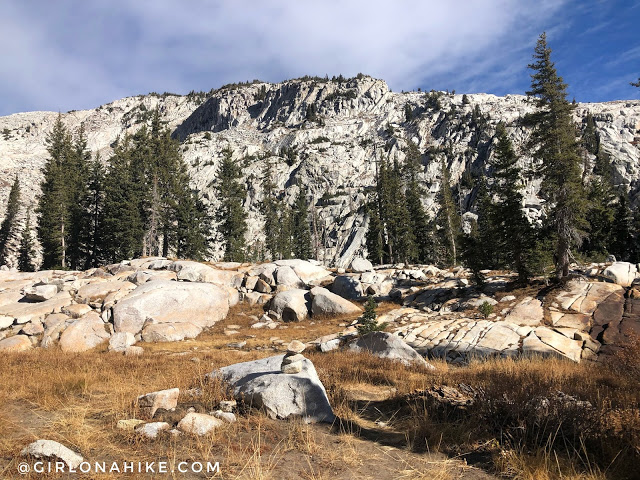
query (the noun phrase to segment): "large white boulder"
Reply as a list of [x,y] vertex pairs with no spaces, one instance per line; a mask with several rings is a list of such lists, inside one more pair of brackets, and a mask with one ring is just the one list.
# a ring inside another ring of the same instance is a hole
[[285,260],[279,260],[273,263],[278,266],[287,266],[291,267],[299,278],[307,285],[311,285],[330,276],[331,272],[320,265],[314,264],[308,261],[297,259],[287,259]]
[[168,281],[150,281],[138,287],[113,307],[113,319],[116,332],[129,332],[135,335],[141,332],[145,341],[173,341],[196,337],[204,328],[209,327],[226,317],[229,309],[229,294],[226,288],[207,283],[178,282]]
[[275,273],[275,279],[277,285],[285,285],[294,287],[299,288],[304,287],[304,284],[295,272],[293,268],[287,265],[278,267]]
[[110,334],[107,330],[104,322],[97,313],[91,312],[70,324],[61,334],[59,342],[62,351],[67,352],[83,352],[91,349],[106,341],[110,338]]
[[28,300],[40,302],[48,300],[54,297],[58,292],[58,287],[55,285],[44,284],[25,288],[23,292],[25,296]]
[[29,350],[32,348],[32,344],[28,336],[24,335],[14,335],[14,336],[0,340],[0,352],[19,352]]
[[421,355],[408,345],[399,337],[390,333],[380,331],[378,332],[371,332],[360,337],[349,344],[349,349],[356,352],[368,352],[378,357],[399,361],[406,365],[416,365],[432,369],[434,368]]
[[151,419],[159,408],[167,410],[171,410],[176,408],[180,392],[178,388],[169,389],[153,392],[142,395],[137,398],[137,404],[140,410],[140,417]]
[[310,306],[311,296],[309,291],[300,289],[293,289],[277,293],[271,301],[270,310],[274,311],[284,322],[296,321],[301,321],[308,317]]
[[361,257],[357,257],[352,260],[350,267],[353,272],[359,273],[373,271],[373,267],[372,263],[368,260]]
[[351,302],[337,295],[322,287],[315,287],[311,289],[312,302],[311,309],[313,316],[322,315],[356,314],[362,311],[362,309]]
[[346,299],[357,299],[363,296],[363,289],[361,283],[357,277],[348,275],[336,276],[331,288],[332,292]]
[[210,283],[227,286],[234,286],[237,280],[241,281],[242,275],[237,272],[233,271],[216,269],[204,264],[198,262],[181,260],[173,262],[167,269],[177,272],[177,279],[182,281]]
[[637,269],[636,265],[626,262],[615,262],[604,270],[603,275],[611,280],[615,283],[624,287],[630,286],[636,278]]
[[234,396],[249,406],[264,409],[271,418],[285,419],[291,417],[301,417],[306,423],[321,422],[332,422],[335,417],[331,407],[324,387],[317,375],[315,368],[310,360],[306,359],[302,360],[302,368],[300,372],[295,374],[284,374],[280,370],[284,355],[279,355],[263,359],[231,365],[212,372],[211,376],[218,376],[233,388]]

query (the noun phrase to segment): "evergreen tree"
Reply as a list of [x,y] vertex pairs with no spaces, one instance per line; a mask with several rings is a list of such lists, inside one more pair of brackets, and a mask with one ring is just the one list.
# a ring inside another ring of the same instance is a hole
[[632,258],[633,250],[633,244],[634,218],[633,213],[630,208],[627,194],[624,193],[619,196],[615,212],[615,216],[611,236],[611,244],[609,253],[613,254],[618,261],[628,261]]
[[18,260],[18,269],[23,272],[32,272],[35,270],[34,266],[35,250],[31,234],[30,211],[27,211],[26,220],[21,239]]
[[88,256],[86,240],[86,229],[87,215],[85,201],[89,194],[90,166],[91,155],[87,148],[87,143],[84,126],[81,125],[66,163],[65,173],[67,189],[69,222],[67,252],[68,265],[73,269],[80,269],[86,265]]
[[389,213],[389,218],[388,223],[390,236],[395,247],[395,261],[399,261],[407,264],[411,263],[417,258],[417,254],[415,238],[411,223],[406,197],[403,185],[402,173],[397,159],[395,159],[393,168],[390,177],[390,190],[395,192],[395,201]]
[[436,218],[440,240],[440,250],[439,259],[441,263],[447,266],[455,266],[458,261],[458,247],[459,237],[461,230],[461,224],[460,217],[458,213],[451,188],[449,171],[444,157],[441,161],[441,177],[440,190],[438,195],[439,211]]
[[0,227],[0,265],[7,265],[10,250],[18,236],[16,221],[20,205],[20,186],[17,174],[10,190],[4,218]]
[[246,214],[243,207],[243,203],[246,193],[244,186],[240,183],[241,171],[239,167],[232,159],[232,151],[228,148],[223,151],[223,156],[214,184],[220,204],[216,214],[216,221],[219,222],[218,231],[225,246],[224,261],[243,261],[245,256],[245,235],[247,230],[246,219]]
[[640,89],[640,77],[639,77],[637,82],[631,82],[631,85],[637,87],[639,87]]
[[496,200],[491,209],[491,222],[493,227],[491,247],[495,254],[493,259],[496,267],[501,266],[514,269],[518,272],[520,281],[526,281],[535,269],[533,263],[536,233],[522,210],[523,196],[521,192],[522,188],[521,171],[517,164],[517,157],[504,125],[499,123],[496,130],[496,143],[495,154],[492,162],[494,179],[490,195]]
[[89,179],[85,195],[81,202],[82,208],[85,213],[82,222],[82,232],[81,237],[86,249],[85,269],[98,266],[104,259],[101,249],[101,242],[104,217],[105,187],[105,170],[98,154],[94,159],[90,160],[88,165]]
[[105,195],[104,200],[103,227],[102,242],[100,247],[107,261],[114,262],[142,255],[142,241],[144,230],[140,212],[140,192],[136,190],[138,183],[134,173],[133,160],[134,149],[132,145],[132,139],[127,135],[123,141],[119,141],[115,147],[113,156],[109,159],[108,170],[104,184]]
[[73,146],[71,136],[62,122],[60,114],[46,140],[49,156],[44,167],[44,178],[41,188],[42,192],[38,202],[37,211],[39,218],[37,231],[43,253],[43,269],[49,269],[60,268],[64,269],[68,267],[67,252],[72,215],[71,210],[71,194],[73,190],[68,183],[75,177],[69,169],[73,164]]
[[384,260],[384,247],[382,226],[379,214],[379,208],[377,198],[371,199],[366,205],[366,212],[368,219],[368,228],[366,234],[366,244],[368,253],[368,257],[373,263],[382,264]]
[[308,206],[305,195],[301,187],[294,205],[293,216],[293,254],[295,258],[307,260],[313,257],[313,253],[311,243],[311,236],[308,217]]
[[529,116],[533,129],[530,145],[534,148],[532,155],[541,162],[542,185],[541,194],[549,203],[546,221],[554,227],[556,278],[568,276],[572,247],[579,246],[584,236],[584,230],[586,226],[585,211],[586,202],[581,179],[580,162],[576,139],[576,131],[571,115],[574,107],[566,98],[566,85],[558,74],[551,59],[551,50],[547,45],[544,32],[538,40],[533,57],[535,61],[528,67],[533,70],[531,88],[527,95],[535,97],[537,111]]
[[418,262],[424,264],[434,262],[434,249],[433,226],[425,211],[421,199],[425,193],[419,181],[419,174],[422,170],[422,165],[420,159],[420,153],[416,144],[410,141],[408,145],[407,154],[405,165],[405,188],[406,206],[410,223],[410,227],[415,241],[415,249],[416,253],[415,258]]
[[263,178],[262,182],[263,196],[263,200],[261,204],[261,212],[264,216],[265,222],[264,230],[266,247],[269,252],[272,259],[276,259],[279,254],[279,238],[280,234],[279,211],[279,203],[276,196],[276,186],[273,180],[273,168],[269,160],[266,160],[263,169]]

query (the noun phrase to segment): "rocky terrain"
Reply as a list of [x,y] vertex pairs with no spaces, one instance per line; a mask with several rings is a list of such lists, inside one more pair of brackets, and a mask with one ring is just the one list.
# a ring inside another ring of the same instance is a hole
[[[510,292],[511,273],[487,272],[487,283],[481,288],[470,285],[470,272],[460,267],[448,272],[432,266],[383,266],[375,269],[366,259],[355,258],[348,269],[327,269],[317,261],[285,260],[261,264],[218,263],[210,264],[161,258],[142,258],[81,272],[49,271],[26,273],[0,270],[0,352],[58,347],[65,352],[83,352],[108,342],[108,350],[131,355],[143,355],[145,343],[171,342],[194,338],[227,317],[230,308],[236,305],[259,306],[263,313],[255,317],[250,329],[282,330],[308,318],[319,320],[344,315],[358,315],[363,311],[359,304],[368,294],[395,306],[379,318],[393,335],[363,344],[352,343],[357,335],[356,322],[313,342],[324,353],[350,344],[354,350],[368,350],[391,358],[428,365],[410,347],[424,357],[460,362],[475,356],[517,356],[533,354],[559,356],[578,362],[611,354],[634,335],[640,334],[640,291],[633,286],[638,274],[636,266],[628,263],[596,264],[574,272],[574,278],[561,288],[547,288],[543,283]],[[233,336],[239,332],[229,326],[224,335]],[[240,341],[229,345],[241,349],[247,344]]]
[[[304,185],[311,205],[316,258],[324,264],[346,268],[354,257],[365,254],[364,239],[366,220],[362,207],[366,192],[374,183],[376,161],[385,156],[402,160],[407,141],[414,141],[423,153],[424,172],[420,176],[427,193],[423,200],[428,210],[433,213],[435,197],[439,189],[439,157],[445,154],[453,181],[458,182],[466,171],[475,174],[487,170],[487,160],[491,157],[493,130],[498,121],[504,121],[517,149],[521,148],[529,133],[518,121],[533,107],[523,95],[500,97],[484,94],[440,94],[437,103],[433,95],[420,92],[391,92],[385,82],[364,75],[339,82],[316,78],[292,80],[277,84],[257,83],[227,86],[207,93],[186,95],[154,94],[125,98],[92,110],[62,113],[63,122],[73,131],[83,123],[88,136],[88,147],[106,159],[116,138],[137,129],[149,119],[152,109],[159,108],[163,119],[181,142],[184,157],[189,166],[193,187],[201,191],[211,208],[217,206],[211,184],[224,148],[230,147],[241,164],[248,193],[244,204],[250,218],[249,247],[264,240],[260,212],[262,170],[267,159],[275,163],[276,183],[285,199],[291,204],[300,185]],[[45,140],[57,116],[55,112],[29,112],[0,117],[0,205],[4,205],[14,176],[18,175],[23,185],[23,209],[33,206],[39,190],[40,170],[47,156]],[[613,157],[616,184],[630,186],[633,201],[637,203],[637,182],[640,166],[639,134],[640,126],[640,100],[578,105],[574,115],[580,125],[590,112],[595,118],[602,146]],[[534,220],[540,213],[537,181],[527,180],[525,210]],[[461,206],[465,210],[472,208],[473,191],[461,184]],[[525,164],[530,160],[524,155],[521,161]]]

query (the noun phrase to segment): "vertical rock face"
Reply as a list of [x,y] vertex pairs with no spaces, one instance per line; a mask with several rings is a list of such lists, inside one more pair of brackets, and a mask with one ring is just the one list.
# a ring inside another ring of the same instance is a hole
[[[518,152],[530,133],[517,120],[532,110],[532,104],[522,95],[495,96],[486,94],[460,95],[441,94],[435,103],[433,93],[410,92],[402,93],[391,92],[384,81],[361,75],[341,82],[315,78],[296,79],[277,84],[230,85],[208,93],[181,96],[164,94],[130,97],[88,111],[72,111],[61,116],[72,132],[84,123],[90,148],[108,159],[113,141],[120,135],[135,131],[148,119],[150,111],[158,107],[163,119],[182,143],[182,152],[189,166],[193,186],[203,193],[205,203],[215,209],[217,200],[210,184],[215,175],[223,149],[230,147],[242,168],[247,194],[244,205],[250,221],[247,243],[258,248],[264,241],[263,220],[259,207],[263,197],[261,182],[265,160],[273,163],[277,188],[286,202],[292,204],[302,184],[311,206],[312,234],[318,260],[339,267],[348,267],[355,257],[366,256],[364,242],[367,220],[362,207],[366,193],[374,183],[377,160],[388,157],[402,162],[408,141],[416,142],[422,154],[423,171],[420,177],[426,192],[424,206],[433,213],[436,208],[435,197],[439,189],[439,160],[446,156],[452,180],[457,183],[465,172],[492,174],[486,167],[492,154],[495,125],[503,120]],[[4,211],[11,182],[17,173],[23,186],[23,207],[32,206],[38,193],[42,167],[47,157],[45,140],[58,115],[52,112],[29,112],[0,117],[0,131],[8,130],[8,135],[0,137],[0,216]],[[595,117],[602,147],[612,156],[615,169],[614,182],[631,186],[633,200],[638,201],[636,180],[640,174],[640,100],[579,105],[575,111],[576,122],[581,125],[589,112]],[[525,188],[525,210],[531,219],[540,218],[539,182],[527,180]],[[469,209],[472,196],[470,187],[462,182],[460,188],[463,209]],[[527,166],[532,160],[523,156],[521,161]],[[218,245],[215,256],[222,252]]]

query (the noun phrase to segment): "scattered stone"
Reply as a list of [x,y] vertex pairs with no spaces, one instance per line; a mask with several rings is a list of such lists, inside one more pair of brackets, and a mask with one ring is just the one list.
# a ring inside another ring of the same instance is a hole
[[135,428],[135,432],[142,436],[151,439],[156,439],[161,432],[169,430],[171,427],[168,423],[164,422],[152,422],[139,425]]
[[177,428],[182,432],[200,436],[205,435],[217,428],[224,425],[224,423],[221,419],[208,415],[200,413],[192,413],[187,414],[178,424]]
[[125,352],[129,347],[133,346],[136,342],[135,336],[129,332],[118,332],[111,336],[109,342],[108,351],[117,352]]
[[231,412],[227,412],[220,410],[219,410],[212,412],[211,415],[227,423],[232,423],[236,422],[236,415]]
[[277,293],[273,298],[270,305],[270,309],[274,311],[279,318],[286,322],[298,322],[307,318],[309,313],[310,303],[310,292],[300,289],[293,289],[283,292]]
[[137,404],[140,409],[141,415],[143,418],[152,419],[156,411],[160,408],[167,410],[175,409],[177,405],[179,394],[179,388],[174,388],[165,390],[153,392],[139,396],[137,400]]
[[69,469],[76,469],[83,461],[83,457],[65,446],[55,441],[41,439],[30,444],[21,451],[21,455],[26,457],[43,458],[49,459],[54,458],[60,460],[66,464]]
[[360,282],[356,277],[347,275],[342,275],[336,277],[332,285],[331,290],[333,293],[347,299],[352,300],[361,298],[363,294],[362,286]]
[[23,291],[25,297],[29,300],[37,302],[42,302],[50,299],[54,297],[58,292],[58,287],[55,285],[50,285],[46,284],[25,288]]
[[92,311],[92,309],[89,305],[85,304],[72,304],[62,308],[62,313],[66,314],[69,318],[77,319],[82,317]]
[[130,346],[125,349],[124,354],[126,356],[139,356],[143,354],[144,353],[144,349],[142,347],[138,346]]
[[119,429],[129,431],[134,431],[137,426],[142,424],[145,423],[144,420],[136,419],[128,419],[124,420],[119,420],[117,423],[116,427]]
[[611,280],[615,283],[624,287],[630,287],[636,277],[637,271],[636,265],[628,262],[615,262],[604,270],[603,275]]
[[294,340],[289,343],[287,347],[287,351],[288,353],[299,354],[303,352],[305,350],[306,346],[305,344],[298,340]]

